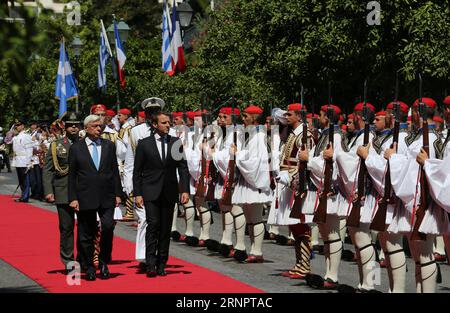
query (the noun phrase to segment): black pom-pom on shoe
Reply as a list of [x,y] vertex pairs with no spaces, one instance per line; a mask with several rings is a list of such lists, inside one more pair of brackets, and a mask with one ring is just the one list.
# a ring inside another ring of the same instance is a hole
[[229,257],[230,252],[231,250],[231,246],[229,246],[225,244],[220,244],[219,249],[218,247],[218,252],[224,257]]
[[172,231],[171,233],[171,237],[174,241],[178,241],[180,239],[181,235],[178,231]]
[[186,236],[185,243],[189,246],[197,246],[199,242],[199,239],[197,237],[193,236]]
[[219,248],[220,244],[218,241],[211,239],[207,239],[205,242],[205,244],[208,250],[215,252],[219,252]]
[[324,280],[320,275],[312,274],[308,274],[305,278],[305,280],[308,286],[314,289],[322,289],[324,285]]
[[245,250],[236,250],[235,248],[234,257],[235,259],[240,262],[244,262],[247,258],[248,256]]
[[344,284],[342,285],[343,284],[339,285],[337,289],[338,293],[356,293],[356,289],[354,287],[347,285]]

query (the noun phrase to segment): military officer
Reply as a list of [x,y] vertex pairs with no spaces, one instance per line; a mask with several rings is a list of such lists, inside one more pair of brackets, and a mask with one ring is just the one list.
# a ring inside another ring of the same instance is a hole
[[70,146],[79,139],[79,130],[81,121],[79,117],[75,112],[67,115],[68,117],[65,122],[59,122],[58,124],[66,133],[51,143],[45,159],[45,165],[43,171],[43,180],[45,197],[48,202],[55,203],[58,212],[60,236],[60,258],[65,267],[68,274],[74,263],[74,210],[69,207],[68,194],[68,175],[69,167],[68,162]]

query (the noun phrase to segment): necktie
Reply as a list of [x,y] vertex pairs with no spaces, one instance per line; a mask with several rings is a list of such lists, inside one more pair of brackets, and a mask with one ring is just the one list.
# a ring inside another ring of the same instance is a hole
[[99,158],[98,154],[97,145],[98,145],[96,141],[93,141],[92,144],[93,149],[92,158],[95,166],[98,171],[99,169]]
[[160,138],[161,142],[161,150],[162,156],[161,158],[164,164],[165,161],[165,137],[162,137]]

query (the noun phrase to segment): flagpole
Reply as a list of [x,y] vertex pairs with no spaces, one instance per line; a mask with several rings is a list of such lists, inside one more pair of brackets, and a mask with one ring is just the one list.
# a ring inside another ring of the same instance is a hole
[[[114,58],[116,66],[116,74],[117,72],[116,79],[116,87],[117,85],[116,92],[116,101],[117,113],[119,112],[120,108],[120,69],[117,52],[117,42],[115,42],[115,58]],[[114,27],[116,27],[116,18],[115,14],[112,14]]]

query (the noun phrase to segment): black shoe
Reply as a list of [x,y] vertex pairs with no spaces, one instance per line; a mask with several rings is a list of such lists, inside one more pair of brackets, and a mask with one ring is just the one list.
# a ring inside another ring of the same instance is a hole
[[138,267],[140,271],[144,271],[145,272],[147,268],[147,266],[145,262],[140,262],[138,266]]
[[101,262],[99,266],[100,270],[100,278],[103,279],[109,279],[110,277],[110,272],[107,265],[108,264],[102,263]]
[[157,269],[157,275],[160,276],[165,276],[168,274],[165,271],[165,264],[160,264]]
[[28,203],[29,201],[25,199],[20,198],[18,199],[13,200],[16,202],[21,202]]
[[157,276],[157,274],[156,267],[154,266],[147,266],[147,271],[146,269],[147,275],[147,277],[152,278]]
[[94,267],[89,267],[87,271],[86,272],[86,280],[89,281],[95,281],[96,279],[96,271]]

